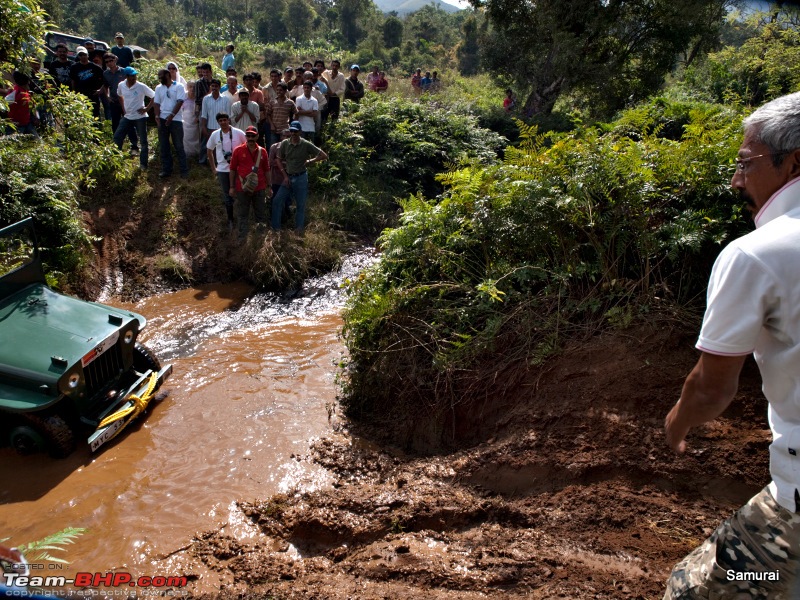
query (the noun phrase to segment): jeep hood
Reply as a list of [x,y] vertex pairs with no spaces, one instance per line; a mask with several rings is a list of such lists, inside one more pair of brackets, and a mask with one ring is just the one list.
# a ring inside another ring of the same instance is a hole
[[42,284],[33,284],[0,301],[0,385],[10,377],[36,381],[41,384],[53,385],[64,372],[114,332],[127,326],[132,320],[138,321],[137,330],[141,330],[147,321],[139,314],[105,305],[84,301],[57,293]]

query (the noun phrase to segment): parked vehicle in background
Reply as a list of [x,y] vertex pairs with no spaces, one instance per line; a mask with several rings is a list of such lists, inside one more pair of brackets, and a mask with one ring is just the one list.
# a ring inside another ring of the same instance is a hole
[[[45,47],[49,54],[54,55],[57,44],[62,43],[66,44],[68,49],[68,58],[75,59],[75,51],[78,46],[83,46],[87,36],[78,36],[61,32],[48,31],[45,36]],[[95,46],[95,50],[107,51],[111,47],[106,43],[98,40],[94,40]]]
[[58,458],[73,452],[81,435],[86,435],[86,442],[93,452],[113,438],[144,411],[157,390],[172,371],[171,364],[162,368],[154,353],[136,341],[147,320],[137,313],[60,294],[47,285],[32,220],[29,218],[0,230],[0,440],[23,454],[45,451]]

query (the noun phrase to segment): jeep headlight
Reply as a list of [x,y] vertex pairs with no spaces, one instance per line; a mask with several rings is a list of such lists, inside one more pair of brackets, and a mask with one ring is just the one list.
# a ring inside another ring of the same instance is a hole
[[73,389],[77,388],[80,383],[80,375],[77,373],[72,373],[69,377],[67,383],[69,388]]
[[135,337],[134,331],[133,330],[130,330],[126,331],[123,337],[123,342],[126,344],[131,344],[133,341]]

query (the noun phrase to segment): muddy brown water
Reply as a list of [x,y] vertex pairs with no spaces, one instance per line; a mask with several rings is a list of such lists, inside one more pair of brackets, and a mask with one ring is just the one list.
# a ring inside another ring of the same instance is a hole
[[71,526],[88,530],[63,552],[52,552],[71,561],[58,572],[46,565],[47,574],[123,570],[136,575],[182,575],[164,570],[168,557],[188,544],[194,534],[225,525],[248,532],[234,501],[318,488],[330,482],[326,471],[296,458],[306,453],[312,440],[331,431],[329,412],[335,404],[335,366],[345,352],[339,336],[343,295],[339,285],[373,261],[369,251],[351,256],[338,272],[308,282],[299,293],[256,294],[245,284],[212,285],[153,297],[131,307],[150,320],[141,340],[151,347],[163,362],[171,362],[175,368],[147,415],[96,455],[82,447],[65,460],[54,460],[44,456],[19,457],[10,448],[0,448],[0,538],[13,545],[37,540]]

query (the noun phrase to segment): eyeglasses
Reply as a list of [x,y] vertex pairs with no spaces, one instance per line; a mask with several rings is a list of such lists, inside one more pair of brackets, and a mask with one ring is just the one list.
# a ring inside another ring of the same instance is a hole
[[117,60],[115,59],[106,59],[105,62],[107,63],[114,62]]
[[785,153],[768,153],[764,154],[758,155],[742,158],[735,158],[736,172],[742,174],[746,172],[749,166],[750,162],[756,159],[764,157],[771,157],[783,155]]

